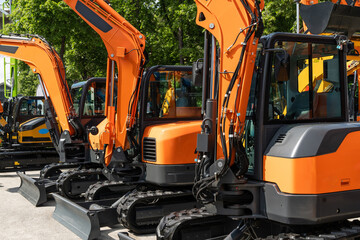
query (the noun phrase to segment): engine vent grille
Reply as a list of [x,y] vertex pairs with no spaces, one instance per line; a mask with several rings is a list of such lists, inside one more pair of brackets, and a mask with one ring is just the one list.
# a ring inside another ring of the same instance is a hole
[[154,138],[144,138],[143,141],[143,159],[146,161],[156,162],[156,139]]
[[276,140],[276,143],[282,143],[285,139],[286,138],[286,134],[280,134]]

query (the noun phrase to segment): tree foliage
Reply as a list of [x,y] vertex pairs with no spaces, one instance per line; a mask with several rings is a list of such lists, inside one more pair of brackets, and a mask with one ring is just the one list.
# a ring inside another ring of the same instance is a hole
[[[14,10],[11,15],[12,23],[8,24],[2,32],[6,33],[33,34],[41,35],[53,45],[63,59],[66,67],[67,80],[71,83],[77,81],[85,80],[93,76],[106,76],[106,50],[99,36],[61,0],[15,0]],[[162,64],[189,64],[202,57],[203,37],[203,30],[195,24],[196,6],[194,0],[111,0],[111,6],[117,11],[135,27],[147,37],[146,50],[149,54],[149,62],[147,66]],[[267,0],[263,14],[266,33],[277,31],[293,31],[295,24],[295,5],[293,0]],[[24,94],[33,94],[36,83],[36,78],[29,69],[21,64],[20,83],[21,87],[20,92]]]
[[[15,4],[11,17],[12,22],[6,25],[3,32],[9,35],[9,33],[39,35],[45,38],[58,52],[64,61],[67,71],[67,79],[70,84],[76,81],[81,81],[93,76],[104,76],[106,72],[106,51],[99,36],[62,1],[58,0],[17,0],[12,3]],[[31,73],[30,69],[21,64],[19,77],[20,85],[20,93],[25,95],[33,94],[36,87],[29,87],[37,84],[36,78]]]
[[264,34],[268,34],[274,32],[296,32],[296,5],[293,0],[265,0],[265,7],[263,13],[263,18],[265,29]]
[[189,64],[202,56],[202,42],[203,36],[201,28],[195,24],[196,10],[196,6],[194,0],[114,0],[110,2],[116,11],[117,11],[135,27],[143,33],[147,38],[147,50],[149,54],[149,66],[161,64]]

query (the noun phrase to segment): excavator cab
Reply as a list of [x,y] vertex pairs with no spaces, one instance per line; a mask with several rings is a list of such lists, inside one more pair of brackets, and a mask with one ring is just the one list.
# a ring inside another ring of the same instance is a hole
[[[337,218],[336,210],[332,215],[330,208],[339,207],[344,215],[352,215],[360,209],[345,210],[346,203],[337,200],[337,194],[341,195],[342,187],[338,187],[336,182],[341,183],[342,173],[333,174],[337,171],[330,170],[328,161],[322,162],[336,152],[346,134],[344,132],[355,131],[360,125],[348,125],[348,117],[346,75],[345,67],[346,61],[346,46],[339,45],[336,37],[329,36],[300,35],[284,33],[276,33],[262,38],[259,42],[258,55],[253,76],[242,143],[249,163],[249,168],[246,174],[247,182],[243,183],[240,176],[236,175],[240,165],[236,166],[237,160],[221,180],[216,180],[213,186],[217,186],[213,193],[217,196],[212,210],[221,215],[261,217],[287,224],[303,224],[328,222]],[[325,192],[333,192],[334,195],[330,205],[321,206],[320,200]],[[314,216],[311,212],[300,212],[304,209],[325,209],[320,213]],[[331,188],[329,182],[323,179],[333,179],[334,184]],[[211,171],[218,171],[215,163]],[[346,166],[355,166],[349,162]],[[239,195],[239,190],[245,193]],[[237,189],[233,191],[228,189]]]
[[15,124],[13,126],[13,133],[17,132],[17,140],[19,144],[32,144],[31,148],[38,145],[41,147],[49,146],[53,147],[51,139],[45,123],[44,112],[44,97],[21,97],[15,105],[14,109],[15,111],[13,115],[14,120]]
[[45,124],[44,111],[44,97],[36,97],[22,96],[20,97],[16,97],[9,100],[3,117],[7,121],[6,125],[2,127],[4,131],[3,138],[3,144],[9,146],[20,148],[26,147],[26,144],[32,144],[31,148],[37,148],[52,147],[53,145]]
[[[161,185],[184,184],[191,184],[193,180],[196,139],[195,135],[199,132],[200,120],[202,116],[201,109],[202,90],[201,86],[195,86],[192,81],[192,66],[154,66],[149,69],[143,78],[143,88],[140,99],[140,139],[142,139],[142,160],[145,164],[147,173],[145,179],[150,182]],[[192,151],[177,151],[184,143],[188,147],[193,147]]]
[[86,129],[99,124],[105,117],[105,102],[106,82],[105,78],[91,78],[86,81],[76,83],[71,86],[71,93],[75,110],[79,117],[80,121],[82,125]]
[[[360,216],[360,209],[353,199],[357,199],[360,187],[358,183],[357,170],[358,162],[356,146],[360,124],[349,122],[347,99],[346,62],[347,45],[338,41],[339,37],[283,33],[274,33],[259,40],[254,71],[251,81],[251,86],[243,132],[235,146],[234,164],[228,164],[222,157],[208,163],[203,157],[201,164],[202,178],[197,175],[194,187],[195,196],[205,204],[206,208],[203,213],[194,210],[166,216],[158,227],[158,236],[172,236],[175,240],[178,232],[189,232],[191,227],[212,226],[216,215],[220,220],[214,227],[205,227],[202,233],[214,237],[218,237],[212,229],[228,224],[222,216],[229,216],[246,221],[239,221],[238,233],[253,227],[258,238],[279,234],[274,226],[281,226],[283,232],[296,231],[294,226],[303,226],[302,231],[309,231],[314,226],[343,219]],[[176,224],[168,224],[174,217],[178,218]],[[244,163],[247,168],[244,175]],[[247,219],[254,221],[246,223]],[[204,219],[199,219],[200,214]]]
[[55,150],[45,123],[44,110],[44,97],[34,97],[23,96],[10,99],[4,103],[4,111],[2,115],[1,127],[2,153],[0,157],[0,168],[11,167],[25,167],[33,165],[39,165],[50,164],[56,162],[58,157]]
[[152,73],[147,96],[146,115],[146,119],[169,118],[190,118],[192,117],[197,118],[201,117],[201,109],[198,102],[201,98],[201,87],[194,86],[192,80],[192,71],[175,71],[163,70]]

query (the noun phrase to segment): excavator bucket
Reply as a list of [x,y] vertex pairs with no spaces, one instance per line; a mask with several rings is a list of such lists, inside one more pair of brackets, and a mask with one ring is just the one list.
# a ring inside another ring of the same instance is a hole
[[116,208],[111,207],[119,198],[113,199],[100,200],[89,202],[80,202],[76,203],[55,193],[50,195],[52,195],[56,202],[56,206],[55,210],[53,214],[53,218],[70,230],[82,239],[97,239],[100,235],[100,228],[106,226],[112,226],[118,224]]
[[340,33],[346,35],[350,38],[353,34],[360,31],[360,25],[358,24],[360,20],[360,7],[351,6],[347,5],[342,5],[330,2],[323,2],[318,4],[310,5],[300,5],[300,14],[304,22],[312,34],[331,33]]
[[20,178],[21,179],[21,183],[18,192],[35,206],[39,206],[46,202],[47,202],[47,192],[51,192],[56,190],[56,183],[52,181],[53,182],[47,182],[46,179],[34,179],[26,175],[25,173],[21,172],[17,172],[17,174]]

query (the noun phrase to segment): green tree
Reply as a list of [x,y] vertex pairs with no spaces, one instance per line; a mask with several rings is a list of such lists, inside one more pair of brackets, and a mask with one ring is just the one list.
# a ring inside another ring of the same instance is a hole
[[[13,3],[15,5],[11,17],[12,22],[6,25],[3,31],[4,33],[31,34],[43,36],[56,49],[63,60],[67,70],[67,79],[70,84],[76,81],[81,81],[93,76],[105,76],[106,70],[106,50],[99,36],[61,0],[18,0]],[[20,84],[20,93],[25,94],[35,87],[29,87],[31,84],[36,85],[37,83],[26,68],[22,66],[19,78]]]
[[[99,36],[62,1],[58,0],[14,0],[15,9],[11,15],[12,22],[5,27],[4,33],[35,34],[42,36],[53,45],[63,59],[66,67],[67,79],[70,83],[81,80],[85,80],[92,76],[105,76],[106,70],[106,50]],[[149,54],[149,62],[148,66],[160,64],[188,64],[202,57],[202,29],[195,24],[196,6],[193,0],[178,0],[174,1],[166,0],[112,0],[110,5],[147,37],[147,45],[146,49]],[[21,67],[20,82],[21,87],[20,92],[24,94],[30,91],[30,83],[36,84],[28,69]]]
[[265,0],[265,7],[263,13],[263,18],[265,29],[263,34],[268,34],[274,32],[296,32],[296,5],[294,0]]
[[112,7],[117,11],[135,27],[147,37],[147,45],[146,49],[149,54],[149,62],[148,66],[162,64],[190,64],[198,59],[202,57],[202,51],[203,39],[202,28],[195,24],[196,12],[196,6],[194,0],[161,0],[157,1],[151,0],[112,0]]
[[18,78],[21,84],[20,91],[19,93],[25,96],[33,96],[36,94],[36,90],[37,86],[39,83],[39,81],[37,77],[31,70],[29,66],[23,62],[19,62],[19,73]]

